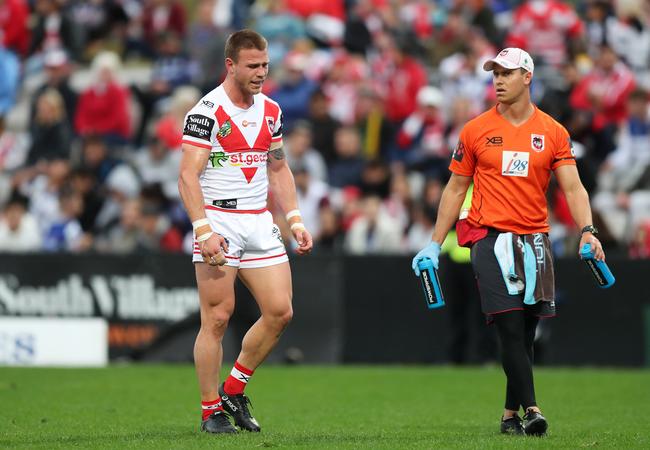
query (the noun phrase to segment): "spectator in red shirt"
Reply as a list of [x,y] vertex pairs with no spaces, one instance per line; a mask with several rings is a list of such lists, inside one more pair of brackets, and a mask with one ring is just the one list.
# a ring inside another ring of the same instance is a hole
[[345,17],[345,11],[344,2],[341,0],[287,0],[286,5],[287,9],[306,19],[315,14],[321,14],[331,16],[335,18],[343,20]]
[[78,102],[75,119],[75,131],[82,136],[92,134],[100,135],[109,142],[118,145],[125,145],[131,133],[131,125],[129,109],[130,97],[129,90],[117,81],[117,74],[120,64],[118,56],[111,52],[102,52],[96,56],[92,63],[93,77],[93,84],[83,91]]
[[513,27],[506,40],[506,46],[524,48],[534,57],[538,67],[542,62],[556,67],[565,62],[569,54],[574,52],[580,43],[585,27],[572,6],[560,0],[528,0],[517,8],[514,12]]
[[416,97],[420,88],[427,84],[427,72],[421,63],[407,53],[409,49],[407,39],[396,39],[386,36],[385,45],[382,57],[389,66],[384,79],[386,92],[385,99],[385,109],[388,119],[395,124],[399,124],[416,110]]
[[4,47],[22,56],[26,55],[29,47],[30,39],[30,35],[28,26],[29,10],[26,0],[0,0],[0,44]]
[[186,20],[186,12],[184,6],[179,2],[175,0],[146,0],[142,16],[142,24],[145,40],[152,51],[156,48],[157,38],[162,32],[170,32],[184,39],[187,25]]
[[634,90],[635,84],[634,75],[626,65],[620,61],[615,52],[605,44],[601,49],[594,68],[578,83],[571,94],[570,101],[572,107],[585,112],[591,114],[591,129],[597,136],[595,140],[595,155],[601,160],[614,148],[613,135],[617,128],[627,117],[627,109],[626,104],[629,94]]

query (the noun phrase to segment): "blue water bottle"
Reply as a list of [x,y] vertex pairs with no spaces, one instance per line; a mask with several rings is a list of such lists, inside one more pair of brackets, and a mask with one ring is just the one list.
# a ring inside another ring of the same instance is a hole
[[591,249],[591,245],[587,243],[581,248],[580,255],[587,265],[592,273],[597,283],[600,288],[609,288],[615,283],[615,279],[605,261],[598,261],[594,259],[594,253]]
[[418,263],[418,267],[420,271],[420,279],[424,292],[425,300],[429,309],[439,308],[445,305],[437,270],[433,266],[432,261],[428,258],[423,258]]

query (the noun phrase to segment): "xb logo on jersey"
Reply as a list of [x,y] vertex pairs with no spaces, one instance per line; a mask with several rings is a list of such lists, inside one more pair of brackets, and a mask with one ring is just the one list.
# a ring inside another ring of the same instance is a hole
[[225,152],[212,152],[210,155],[209,159],[212,165],[212,167],[223,167],[222,163],[228,161],[230,157],[226,156]]

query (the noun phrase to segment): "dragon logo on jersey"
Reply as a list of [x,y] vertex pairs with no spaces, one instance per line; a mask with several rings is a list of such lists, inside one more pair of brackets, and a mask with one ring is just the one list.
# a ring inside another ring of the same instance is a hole
[[223,167],[222,163],[228,161],[230,157],[226,156],[225,152],[212,152],[210,155],[209,159],[212,165],[212,167]]
[[275,121],[274,117],[270,116],[266,116],[265,118],[269,131],[272,135],[274,134],[275,122]]
[[228,136],[232,131],[232,126],[230,120],[226,120],[221,126],[217,133],[217,137],[220,138],[224,138]]
[[531,146],[534,151],[539,152],[543,151],[545,146],[544,143],[544,135],[531,134]]

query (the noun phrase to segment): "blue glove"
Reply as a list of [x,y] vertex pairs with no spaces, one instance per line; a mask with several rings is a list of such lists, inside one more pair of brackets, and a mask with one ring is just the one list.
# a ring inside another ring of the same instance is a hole
[[424,248],[419,252],[415,256],[412,261],[412,268],[418,278],[420,275],[420,271],[418,265],[419,261],[425,258],[429,258],[432,262],[434,268],[437,270],[439,265],[439,257],[441,250],[441,245],[436,242],[431,242]]

